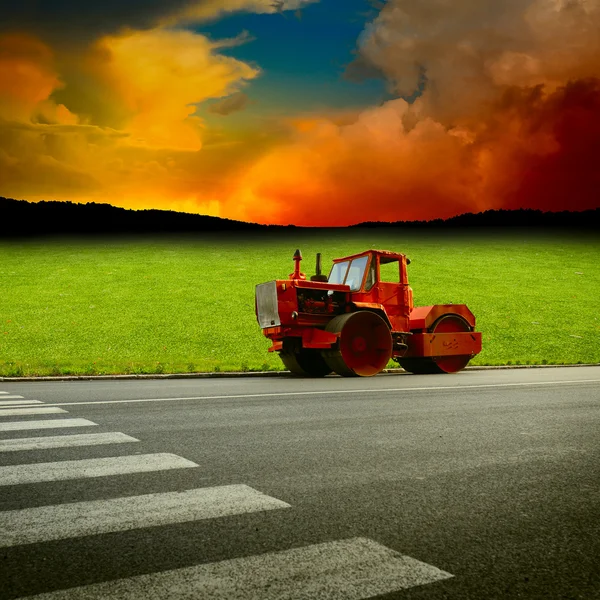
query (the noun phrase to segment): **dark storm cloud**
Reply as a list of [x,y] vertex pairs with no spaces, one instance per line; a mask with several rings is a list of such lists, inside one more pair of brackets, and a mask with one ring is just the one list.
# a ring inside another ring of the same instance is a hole
[[83,0],[25,0],[21,2],[10,0],[2,0],[0,11],[0,31],[21,30],[33,31],[44,37],[59,41],[66,36],[69,40],[82,42],[94,40],[101,35],[113,33],[123,28],[142,29],[150,28],[163,19],[180,11],[192,3],[191,0]]

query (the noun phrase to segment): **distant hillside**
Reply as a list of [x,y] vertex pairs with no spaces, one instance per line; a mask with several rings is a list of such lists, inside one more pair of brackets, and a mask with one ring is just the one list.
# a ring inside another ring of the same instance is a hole
[[234,232],[247,232],[275,228],[270,226],[266,226],[215,217],[164,210],[132,210],[115,207],[109,204],[92,203],[82,204],[59,201],[42,201],[35,203],[22,200],[7,199],[0,197],[0,237],[48,235],[59,234],[84,234],[159,233],[211,232],[227,231]]
[[[98,203],[79,204],[70,202],[44,201],[34,203],[22,200],[0,198],[0,238],[27,236],[75,234],[80,235],[98,234],[222,232],[245,233],[265,231],[285,231],[301,229],[293,226],[269,226],[195,214],[163,210],[131,210]],[[351,226],[357,228],[399,227],[411,229],[471,229],[491,227],[535,227],[600,231],[600,208],[581,212],[544,212],[537,210],[491,210],[475,214],[468,213],[445,220],[439,219],[431,221],[366,222]]]
[[600,231],[600,208],[578,212],[563,211],[559,212],[544,212],[540,210],[527,209],[511,210],[490,210],[476,214],[467,213],[444,220],[440,219],[428,221],[367,222],[358,224],[353,227],[402,227],[432,229],[441,228],[456,229],[463,228],[498,227],[537,227],[565,229],[583,229]]

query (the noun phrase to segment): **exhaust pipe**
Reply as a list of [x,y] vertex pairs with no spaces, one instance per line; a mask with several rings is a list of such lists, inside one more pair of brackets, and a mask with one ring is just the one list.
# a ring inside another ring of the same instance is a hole
[[321,257],[321,253],[317,253],[316,256],[316,269],[315,267],[316,274],[312,276],[309,280],[319,282],[328,282],[328,277],[322,274]]

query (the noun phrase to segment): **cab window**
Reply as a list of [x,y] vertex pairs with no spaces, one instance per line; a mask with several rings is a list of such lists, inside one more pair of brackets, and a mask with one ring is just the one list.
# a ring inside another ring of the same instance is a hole
[[400,280],[400,265],[398,259],[388,259],[382,257],[380,260],[380,281],[385,282],[394,283],[398,283]]
[[350,286],[351,291],[356,291],[360,290],[369,256],[363,256],[350,261],[345,261],[334,264],[328,279],[328,283],[341,284],[345,284]]
[[370,264],[367,276],[365,283],[365,291],[369,291],[376,283],[376,261],[373,259]]
[[344,282],[349,263],[349,261],[343,261],[345,262],[335,263],[334,264],[328,278],[328,282],[334,284],[343,284]]
[[345,283],[350,286],[351,291],[358,291],[361,287],[368,260],[368,256],[364,256],[359,258],[354,259],[351,263],[346,276]]

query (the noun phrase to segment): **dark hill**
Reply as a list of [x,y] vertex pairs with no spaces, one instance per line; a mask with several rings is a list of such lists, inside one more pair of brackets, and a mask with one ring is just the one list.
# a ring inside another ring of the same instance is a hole
[[[54,201],[31,202],[0,197],[0,238],[48,235],[87,235],[165,233],[212,233],[227,232],[240,234],[271,231],[285,232],[296,228],[292,226],[268,226],[215,217],[164,210],[132,210],[115,207],[109,204],[92,203],[84,204]],[[386,227],[433,230],[468,230],[480,228],[534,227],[560,229],[600,231],[600,208],[581,212],[544,212],[537,210],[491,210],[475,214],[468,213],[445,220],[439,219],[431,221],[366,222],[351,226],[355,228],[377,228]]]
[[35,203],[22,200],[7,199],[0,197],[0,237],[73,234],[77,235],[100,234],[210,232],[248,232],[260,230],[272,229],[272,227],[215,217],[164,210],[131,210],[98,203],[79,204],[66,201],[42,201]]
[[600,231],[600,208],[576,212],[567,211],[557,212],[544,212],[540,210],[529,209],[507,210],[489,210],[479,213],[466,213],[445,220],[437,219],[428,221],[368,222],[361,223],[354,226],[359,228],[366,227],[372,228],[383,227],[401,227],[431,229],[467,229],[495,227],[499,228],[514,227],[540,227],[545,228]]

